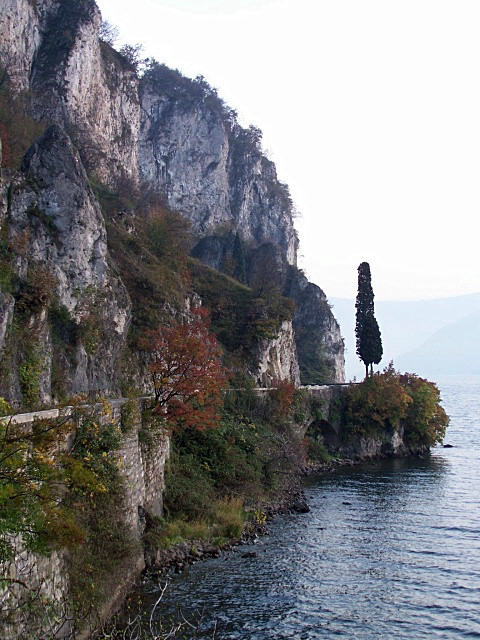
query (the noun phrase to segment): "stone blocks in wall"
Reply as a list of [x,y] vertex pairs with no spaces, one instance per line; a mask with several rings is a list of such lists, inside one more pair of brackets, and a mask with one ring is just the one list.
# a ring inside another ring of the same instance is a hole
[[[170,452],[170,440],[167,432],[158,434],[148,448],[143,446],[139,434],[142,429],[142,411],[148,403],[148,399],[133,400],[119,399],[111,402],[109,414],[102,419],[120,425],[122,421],[122,412],[128,403],[134,403],[133,411],[129,410],[129,424],[117,454],[125,489],[125,515],[139,554],[127,559],[119,574],[116,586],[99,615],[106,620],[123,601],[126,594],[145,566],[141,542],[147,514],[153,516],[162,514],[165,464]],[[26,551],[20,538],[14,541],[17,551],[7,570],[9,577],[17,582],[0,592],[0,601],[4,607],[11,600],[12,608],[23,598],[24,584],[28,584],[29,589],[37,590],[45,598],[66,612],[68,608],[69,580],[65,552],[61,550],[53,551],[48,558]],[[14,416],[13,421],[28,428],[37,419],[55,420],[59,417],[73,415],[73,407],[62,408]],[[4,640],[18,640],[24,637],[24,629],[19,625],[7,625],[0,620],[0,637]],[[67,637],[71,630],[70,623],[63,623],[58,632],[58,638]],[[89,637],[88,631],[75,637]],[[104,405],[98,405],[99,414]]]

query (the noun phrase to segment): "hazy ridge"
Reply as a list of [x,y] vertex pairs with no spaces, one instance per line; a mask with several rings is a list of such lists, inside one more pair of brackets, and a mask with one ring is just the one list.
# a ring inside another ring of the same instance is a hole
[[[428,376],[478,373],[480,369],[480,341],[478,340],[480,320],[480,292],[474,294],[428,300],[410,301],[375,301],[375,310],[382,334],[384,354],[380,367],[385,366],[392,359],[396,367]],[[330,298],[334,312],[339,322],[346,347],[346,378],[359,377],[363,376],[363,367],[356,356],[354,331],[355,317],[355,303],[354,299]]]

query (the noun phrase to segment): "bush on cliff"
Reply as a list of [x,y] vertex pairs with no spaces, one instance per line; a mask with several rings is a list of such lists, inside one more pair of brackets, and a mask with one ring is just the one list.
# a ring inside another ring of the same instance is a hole
[[[94,615],[111,590],[122,564],[134,555],[134,543],[125,517],[124,488],[116,456],[122,436],[120,430],[110,419],[110,407],[106,402],[101,409],[88,412],[78,410],[75,416],[53,420],[35,420],[30,428],[9,419],[0,420],[0,587],[1,593],[0,618],[23,629],[24,637],[42,637],[46,625],[56,629],[65,623],[65,617],[73,611],[80,626],[89,617]],[[47,556],[55,549],[66,550],[70,590],[69,602],[48,602],[35,578],[35,557],[30,557],[18,566],[14,576],[10,570],[20,549]],[[10,410],[6,404],[0,402],[2,412]]]
[[137,350],[137,339],[147,329],[153,329],[165,320],[165,308],[180,310],[184,304],[188,291],[190,278],[187,266],[190,232],[188,222],[179,215],[168,211],[152,196],[151,201],[143,202],[139,194],[132,188],[125,187],[124,194],[111,190],[97,182],[91,181],[106,218],[108,247],[130,296],[132,303],[132,320],[130,332],[130,341],[133,351]]
[[294,305],[292,301],[280,295],[259,298],[252,289],[192,258],[188,261],[192,279],[192,287],[201,297],[205,305],[211,310],[212,328],[227,353],[227,361],[238,370],[243,369],[242,365],[251,365],[256,363],[258,342],[264,339],[271,339],[276,337],[283,321],[292,319]]
[[156,529],[156,543],[164,546],[181,531],[187,531],[189,526],[204,525],[213,537],[239,537],[243,528],[243,505],[252,508],[269,499],[284,482],[289,472],[302,462],[302,444],[292,427],[294,413],[296,406],[294,390],[287,384],[278,384],[276,389],[267,397],[258,397],[247,383],[244,390],[232,389],[227,392],[221,422],[217,428],[201,431],[190,429],[175,431],[172,435],[172,455],[167,466],[165,500],[166,522]]
[[173,429],[183,429],[190,428],[200,430],[215,428],[220,420],[219,410],[223,403],[223,390],[227,383],[227,371],[221,363],[221,352],[215,335],[210,332],[210,323],[208,311],[202,308],[193,308],[187,321],[159,327],[149,332],[140,344],[151,357],[150,370],[155,398],[153,411],[163,418],[168,426]]
[[379,434],[402,424],[405,430],[405,439],[407,444],[414,447],[430,446],[442,441],[449,420],[441,404],[440,393],[435,384],[412,374],[399,374],[391,364],[381,373],[377,373],[360,383],[349,388],[345,397],[343,418],[350,434],[367,435]]
[[5,60],[0,65],[0,138],[2,149],[2,167],[13,169],[18,169],[25,152],[44,130],[45,126],[32,118],[30,112],[31,94],[26,91],[17,94],[13,91],[10,74],[14,65]]
[[440,393],[438,387],[432,382],[412,374],[407,373],[400,376],[401,383],[412,401],[407,408],[406,416],[403,421],[407,443],[412,446],[423,445],[432,446],[443,441],[444,435],[450,419],[441,405]]
[[361,383],[353,386],[347,391],[345,406],[347,424],[352,424],[352,431],[365,434],[383,431],[389,427],[397,427],[401,419],[406,416],[407,407],[412,401],[401,382],[398,374],[391,365],[381,373],[377,373],[366,379]]

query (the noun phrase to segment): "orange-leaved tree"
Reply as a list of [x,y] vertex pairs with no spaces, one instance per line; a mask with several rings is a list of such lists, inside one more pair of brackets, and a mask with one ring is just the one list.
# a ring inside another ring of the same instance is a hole
[[291,409],[295,393],[295,385],[290,381],[286,379],[277,379],[272,380],[271,389],[269,393],[271,406],[270,407],[271,414],[276,419],[286,418]]
[[211,333],[208,310],[197,308],[192,311],[192,321],[170,326],[162,326],[149,332],[142,342],[142,347],[153,355],[150,366],[155,396],[155,411],[164,416],[167,423],[173,428],[193,428],[200,430],[217,427],[220,417],[218,412],[223,403],[222,391],[227,383],[227,371],[221,363],[221,351],[215,335]]

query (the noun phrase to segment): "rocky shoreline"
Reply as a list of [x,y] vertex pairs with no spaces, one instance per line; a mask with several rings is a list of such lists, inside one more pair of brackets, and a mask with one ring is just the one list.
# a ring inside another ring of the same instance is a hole
[[[160,549],[146,548],[145,553],[146,569],[144,573],[144,579],[148,577],[165,575],[170,572],[179,573],[191,565],[199,561],[220,556],[222,552],[229,550],[237,546],[253,543],[259,536],[268,535],[268,523],[272,521],[274,517],[288,513],[307,514],[310,510],[301,479],[323,473],[332,472],[342,467],[351,467],[370,462],[375,463],[388,456],[378,456],[374,459],[358,460],[335,458],[328,462],[316,463],[305,466],[297,473],[290,476],[280,491],[267,503],[261,505],[261,510],[265,517],[265,523],[249,522],[240,539],[232,539],[220,546],[204,540],[193,540],[183,541],[167,549]],[[423,457],[424,451],[409,454]]]
[[304,491],[301,485],[299,476],[295,475],[291,477],[276,497],[266,504],[261,504],[261,510],[265,517],[265,522],[248,522],[241,537],[229,540],[224,545],[216,545],[206,540],[193,540],[183,541],[167,549],[154,549],[148,546],[145,551],[145,559],[147,567],[144,573],[144,577],[164,575],[170,572],[178,573],[200,560],[204,560],[214,557],[219,557],[221,553],[234,547],[251,543],[260,536],[268,534],[268,524],[275,516],[288,513],[307,513],[310,509],[307,503]]
[[[162,582],[168,583],[168,576],[182,572],[197,562],[219,557],[224,553],[237,547],[253,544],[260,536],[269,535],[268,526],[276,516],[291,513],[303,514],[310,511],[302,481],[307,478],[324,473],[334,472],[344,467],[353,467],[362,464],[374,463],[389,457],[407,457],[405,453],[403,456],[380,455],[373,458],[355,460],[335,458],[328,462],[310,464],[300,469],[286,479],[282,488],[269,502],[260,506],[265,518],[263,522],[249,522],[240,538],[228,540],[225,544],[219,546],[204,540],[193,540],[183,541],[167,549],[154,549],[147,546],[145,550],[145,558],[146,568],[126,599],[123,607],[108,627],[122,629],[122,619],[124,622],[128,613],[141,611],[146,593],[151,591],[151,587]],[[255,559],[258,555],[256,551],[251,549],[241,553],[242,557]],[[425,450],[409,451],[410,456],[424,457]],[[120,626],[116,626],[115,619]]]

